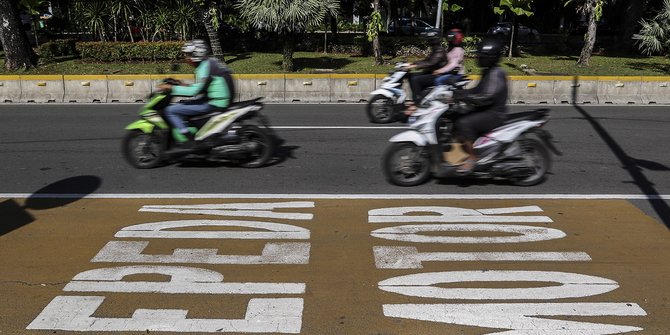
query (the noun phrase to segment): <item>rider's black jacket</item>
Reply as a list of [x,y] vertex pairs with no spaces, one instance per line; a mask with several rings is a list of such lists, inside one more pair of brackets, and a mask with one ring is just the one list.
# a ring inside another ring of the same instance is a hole
[[505,72],[502,68],[495,66],[484,71],[481,79],[477,86],[471,89],[459,90],[455,90],[453,97],[455,101],[462,101],[474,107],[476,111],[490,111],[496,113],[501,119],[505,119],[505,114],[507,110],[506,104],[508,93],[507,77]]
[[425,59],[417,62],[415,64],[417,68],[423,70],[424,73],[431,74],[435,70],[441,68],[447,64],[447,51],[442,45],[436,45],[431,48],[431,52],[429,56]]

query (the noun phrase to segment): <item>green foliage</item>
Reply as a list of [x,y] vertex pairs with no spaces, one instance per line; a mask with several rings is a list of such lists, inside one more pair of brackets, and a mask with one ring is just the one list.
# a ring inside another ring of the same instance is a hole
[[62,39],[60,40],[55,40],[51,41],[41,44],[37,50],[41,62],[44,63],[52,61],[58,57],[68,56],[72,56],[77,54],[76,44],[76,40],[72,39]]
[[477,47],[482,40],[482,38],[478,36],[474,35],[472,36],[468,36],[463,38],[462,46],[465,51],[466,57],[474,57],[477,49]]
[[442,7],[442,11],[448,13],[455,13],[464,9],[463,7],[459,5],[454,3],[450,4],[449,1],[450,0],[443,0]]
[[534,15],[531,7],[533,0],[500,0],[498,7],[494,7],[494,12],[499,15],[503,15],[507,12],[512,13],[517,16],[525,15],[526,16],[530,16]]
[[78,42],[76,47],[82,59],[100,62],[119,62],[142,61],[174,61],[182,58],[181,49],[184,43],[178,42],[138,42],[134,43],[124,42]]
[[574,3],[576,6],[577,12],[583,14],[588,14],[589,8],[589,3],[592,2],[594,6],[593,9],[596,21],[600,21],[603,13],[603,9],[608,0],[564,0],[564,7]]
[[645,54],[648,55],[663,53],[668,54],[670,47],[670,0],[664,0],[662,8],[655,17],[648,21],[643,19],[640,23],[642,27],[639,33],[633,36],[639,49]]
[[284,34],[300,33],[308,31],[310,28],[317,27],[323,23],[326,15],[337,16],[337,12],[339,8],[339,1],[335,0],[277,0],[273,1],[261,0],[239,0],[235,6],[239,12],[239,16],[244,19],[256,28]]
[[379,31],[383,31],[383,27],[381,13],[378,11],[373,11],[370,17],[370,21],[368,25],[367,32],[367,37],[369,42],[373,42],[372,41],[379,36]]

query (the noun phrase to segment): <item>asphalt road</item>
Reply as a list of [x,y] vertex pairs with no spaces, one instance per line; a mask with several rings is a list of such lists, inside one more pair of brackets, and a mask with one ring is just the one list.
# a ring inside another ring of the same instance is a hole
[[477,335],[506,330],[548,334],[617,333],[664,334],[670,326],[667,316],[670,243],[668,227],[670,223],[667,141],[670,116],[665,107],[620,106],[553,106],[553,120],[547,125],[564,155],[556,158],[551,176],[541,185],[526,188],[485,180],[433,180],[419,187],[403,188],[387,184],[380,170],[380,158],[389,138],[405,126],[368,124],[361,105],[267,105],[266,112],[284,142],[273,164],[259,169],[245,169],[210,163],[175,164],[149,170],[137,170],[124,163],[119,150],[124,126],[134,120],[138,105],[44,105],[0,105],[0,316],[0,334],[152,334],[195,333],[406,334],[452,334]]
[[[634,202],[648,213],[669,224],[670,211],[664,201],[653,200],[658,196],[670,194],[670,157],[668,153],[670,114],[665,106],[552,106],[552,119],[547,125],[564,155],[555,158],[551,176],[542,184],[531,187],[517,187],[504,183],[482,180],[433,180],[423,185],[411,188],[403,188],[391,185],[385,180],[380,169],[380,158],[391,136],[402,131],[402,124],[374,125],[367,121],[361,104],[268,104],[265,112],[285,142],[280,148],[274,164],[260,169],[245,169],[210,163],[194,163],[170,165],[150,170],[136,170],[125,163],[119,150],[125,126],[136,119],[137,104],[13,104],[0,106],[0,193],[29,193],[134,194],[157,193],[270,194],[567,194],[575,195],[620,194],[652,198]],[[534,107],[515,105],[511,110],[522,110]]]

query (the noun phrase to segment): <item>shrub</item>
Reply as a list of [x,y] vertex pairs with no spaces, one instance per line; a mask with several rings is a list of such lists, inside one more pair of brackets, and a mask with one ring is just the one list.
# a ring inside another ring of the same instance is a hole
[[169,42],[137,42],[133,43],[129,42],[80,42],[75,45],[83,60],[91,60],[101,62],[140,61],[173,61],[182,58],[181,48],[184,42],[174,41]]
[[40,57],[40,62],[52,62],[55,58],[60,57],[77,55],[76,40],[72,39],[62,39],[60,40],[55,40],[44,43],[39,46],[37,52]]

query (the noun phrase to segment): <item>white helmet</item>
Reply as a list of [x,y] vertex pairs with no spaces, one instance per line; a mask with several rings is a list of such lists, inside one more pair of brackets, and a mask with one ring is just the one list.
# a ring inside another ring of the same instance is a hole
[[181,51],[185,54],[194,62],[199,62],[203,60],[208,56],[209,52],[209,48],[206,42],[202,40],[197,39],[185,43],[185,44]]

